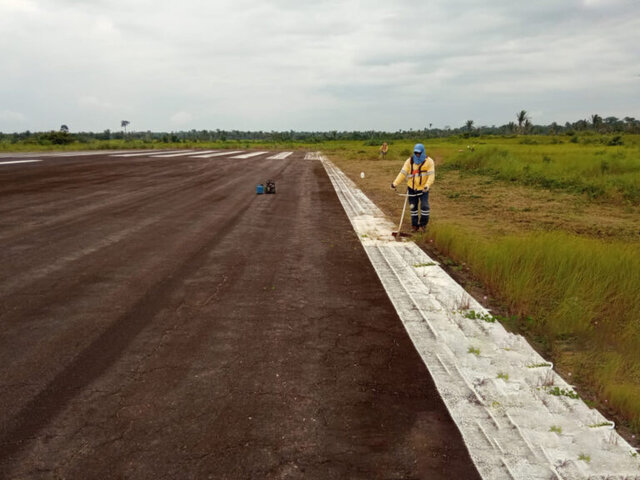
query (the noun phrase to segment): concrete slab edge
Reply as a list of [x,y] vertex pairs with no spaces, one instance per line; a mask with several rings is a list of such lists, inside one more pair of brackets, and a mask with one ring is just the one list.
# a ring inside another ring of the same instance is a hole
[[[397,242],[390,234],[396,228],[352,181],[320,152],[311,152],[304,159],[322,162],[350,221],[416,349],[421,356],[466,444],[472,458],[483,479],[640,479],[640,455],[615,431],[614,424],[574,395],[574,389],[553,370],[553,365],[540,356],[521,336],[507,332],[499,322],[491,322],[491,313],[476,301],[423,251],[412,241]],[[473,309],[476,318],[468,318]]]

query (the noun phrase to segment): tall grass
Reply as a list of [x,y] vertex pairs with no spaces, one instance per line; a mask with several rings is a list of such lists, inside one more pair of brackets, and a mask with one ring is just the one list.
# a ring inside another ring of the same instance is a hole
[[640,204],[640,149],[635,145],[627,146],[579,145],[569,144],[536,146],[504,143],[500,145],[483,145],[475,147],[473,151],[466,149],[456,155],[447,162],[447,168],[454,168],[470,173],[490,175],[498,179],[524,184],[571,191],[585,194],[592,198],[603,198]]
[[456,226],[439,223],[433,226],[430,234],[439,250],[452,257],[467,263],[493,293],[506,300],[511,311],[521,315],[533,317],[526,324],[533,334],[548,344],[552,351],[568,341],[571,345],[574,366],[585,380],[594,386],[612,407],[623,413],[636,430],[640,430],[640,271],[640,246],[633,244],[578,237],[561,232],[528,234],[489,240],[475,238],[471,242],[468,233]]

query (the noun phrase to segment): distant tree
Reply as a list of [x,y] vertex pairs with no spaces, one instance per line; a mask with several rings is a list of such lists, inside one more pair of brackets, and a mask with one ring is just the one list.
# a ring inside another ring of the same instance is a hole
[[529,118],[526,118],[523,128],[524,129],[524,133],[529,133],[532,129],[533,125]]
[[40,138],[43,144],[65,145],[73,142],[74,140],[72,136],[67,132],[61,130],[59,131],[52,131],[39,135]]
[[67,133],[69,133],[69,128],[66,124],[62,124],[60,128],[60,132]]
[[465,126],[465,127],[470,134],[473,130],[474,121],[472,120],[467,120]]
[[628,116],[624,118],[625,126],[627,131],[632,132],[640,126],[640,121],[636,120],[634,117],[630,117]]
[[508,132],[512,133],[516,132],[517,126],[516,128],[516,124],[512,121],[507,124],[507,128]]
[[617,117],[613,116],[609,116],[609,117],[604,118],[603,122],[607,126],[607,130],[610,131],[622,131],[623,129],[623,124]]
[[593,114],[592,116],[591,114],[591,123],[593,127],[593,129],[597,131],[601,129],[602,123],[602,117],[597,114]]
[[121,122],[121,126],[124,130],[125,135],[126,134],[126,130],[127,126],[131,123],[127,120],[122,120]]
[[587,120],[583,119],[576,121],[573,125],[576,130],[587,130],[589,126],[589,122]]
[[524,110],[519,111],[516,116],[518,124],[518,128],[519,132],[522,132],[526,121],[529,120],[528,113]]
[[553,135],[557,135],[560,128],[558,124],[555,121],[551,123],[550,128],[551,131]]

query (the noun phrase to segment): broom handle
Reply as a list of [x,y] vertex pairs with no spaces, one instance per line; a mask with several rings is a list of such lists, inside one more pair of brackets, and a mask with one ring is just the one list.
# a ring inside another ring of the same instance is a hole
[[402,225],[405,212],[406,206],[408,200],[408,196],[405,196],[405,201],[403,207],[402,213],[398,229],[398,233],[400,233]]

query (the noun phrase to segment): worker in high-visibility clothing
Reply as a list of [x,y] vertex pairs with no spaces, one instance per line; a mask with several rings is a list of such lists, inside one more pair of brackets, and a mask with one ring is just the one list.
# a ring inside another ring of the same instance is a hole
[[407,182],[407,194],[409,198],[412,228],[413,232],[424,231],[429,221],[430,214],[429,195],[429,191],[435,180],[435,167],[434,160],[426,154],[425,148],[423,144],[418,143],[414,147],[412,156],[406,160],[400,172],[396,178],[391,184],[391,188],[394,189],[406,178]]
[[385,158],[388,152],[389,147],[388,146],[387,142],[383,142],[383,143],[379,150],[380,152],[380,158]]

